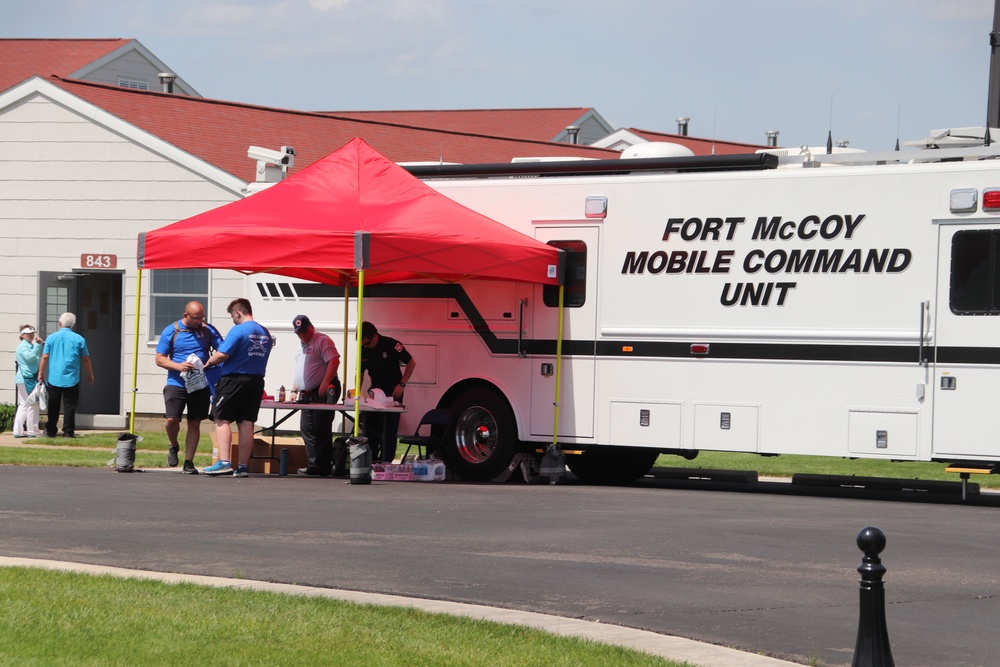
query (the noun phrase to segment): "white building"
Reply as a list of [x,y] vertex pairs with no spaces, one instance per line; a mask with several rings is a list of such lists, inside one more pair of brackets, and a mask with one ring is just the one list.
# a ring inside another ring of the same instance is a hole
[[[134,400],[136,414],[162,414],[163,371],[154,365],[154,349],[161,328],[182,315],[183,304],[194,297],[205,303],[209,318],[225,332],[230,325],[224,309],[231,299],[244,295],[244,276],[228,271],[153,272],[142,275],[142,295],[137,301],[136,235],[238,199],[255,178],[256,162],[247,157],[248,146],[295,146],[297,168],[302,168],[360,135],[394,162],[507,162],[518,156],[615,157],[611,150],[398,125],[204,99],[177,77],[172,93],[160,90],[158,74],[170,69],[133,40],[0,40],[0,177],[0,329],[9,341],[0,351],[0,402],[14,402],[13,356],[20,324],[37,324],[43,337],[56,330],[58,315],[67,310],[78,314],[77,331],[87,339],[97,383],[81,392],[79,427],[124,428]],[[40,57],[47,47],[61,53],[59,66]],[[17,67],[48,71],[54,75],[20,76]],[[132,392],[133,365],[138,375],[137,392]]]

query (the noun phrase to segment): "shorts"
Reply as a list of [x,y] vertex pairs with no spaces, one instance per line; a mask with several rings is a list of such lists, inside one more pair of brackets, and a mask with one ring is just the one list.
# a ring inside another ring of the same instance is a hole
[[165,409],[165,417],[179,419],[183,416],[185,405],[187,409],[187,421],[202,421],[210,416],[211,397],[210,390],[206,388],[190,393],[184,388],[173,385],[166,385],[163,390]]
[[262,375],[233,374],[223,376],[216,387],[215,402],[213,408],[214,419],[229,422],[257,421],[264,388],[264,379]]

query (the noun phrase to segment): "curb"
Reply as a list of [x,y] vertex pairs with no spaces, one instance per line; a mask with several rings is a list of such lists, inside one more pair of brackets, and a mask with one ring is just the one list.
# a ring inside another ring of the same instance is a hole
[[168,583],[192,583],[198,585],[273,592],[286,594],[328,598],[364,604],[413,608],[432,613],[440,613],[500,623],[526,626],[556,635],[581,638],[628,648],[677,661],[686,661],[701,667],[779,667],[799,664],[683,638],[619,626],[529,612],[470,604],[337,589],[330,589],[241,579],[157,572],[50,560],[0,556],[0,567],[30,567],[87,574],[152,580]]

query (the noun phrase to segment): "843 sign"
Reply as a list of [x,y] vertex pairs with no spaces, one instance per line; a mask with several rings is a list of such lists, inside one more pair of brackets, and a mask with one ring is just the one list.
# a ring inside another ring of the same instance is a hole
[[85,268],[108,269],[112,269],[117,268],[117,256],[114,254],[81,254],[81,267]]

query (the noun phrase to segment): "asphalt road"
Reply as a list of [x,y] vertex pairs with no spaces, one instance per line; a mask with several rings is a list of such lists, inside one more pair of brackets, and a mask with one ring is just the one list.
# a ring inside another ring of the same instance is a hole
[[128,475],[100,469],[0,467],[0,555],[44,558],[152,570],[255,579],[485,604],[638,627],[807,663],[850,665],[857,636],[860,552],[854,540],[863,526],[874,525],[885,531],[887,626],[897,665],[997,665],[993,641],[1000,616],[1000,498],[972,505],[904,501],[890,494],[873,499],[849,492],[802,495],[783,485],[756,484],[754,494],[719,486],[648,482],[630,488],[571,485],[374,483],[369,486],[349,485],[342,480],[255,476],[248,479],[190,477],[171,470]]

